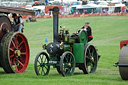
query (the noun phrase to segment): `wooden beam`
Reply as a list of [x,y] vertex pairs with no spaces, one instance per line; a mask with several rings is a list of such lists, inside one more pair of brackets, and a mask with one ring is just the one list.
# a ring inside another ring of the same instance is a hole
[[14,7],[10,7],[0,6],[0,12],[3,13],[15,13],[19,14],[30,15],[35,16],[35,12],[34,11],[22,8]]

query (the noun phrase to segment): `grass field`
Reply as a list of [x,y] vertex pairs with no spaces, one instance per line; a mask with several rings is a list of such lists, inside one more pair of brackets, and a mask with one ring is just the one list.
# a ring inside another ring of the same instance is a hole
[[94,74],[84,75],[80,70],[76,68],[75,70],[75,74],[73,76],[69,77],[63,77],[59,74],[57,73],[56,69],[51,68],[49,75],[47,76],[36,76],[35,72],[34,71],[34,61],[35,57],[38,52],[42,51],[42,46],[44,43],[45,38],[47,38],[49,41],[50,42],[52,41],[53,29],[52,19],[38,19],[38,22],[25,23],[25,26],[24,33],[28,40],[31,52],[29,65],[27,69],[24,73],[18,74],[5,74],[2,68],[0,68],[0,85],[127,85],[128,83],[128,81],[123,81],[120,76],[119,73],[118,68],[114,67],[113,64],[118,61],[118,60],[120,49],[119,45],[121,40],[123,40],[128,39],[128,16],[122,17],[124,16],[103,16],[101,17],[88,17],[64,18],[60,18],[60,22],[59,25],[64,26],[66,26],[66,29],[69,29],[70,33],[76,32],[78,30],[83,26],[85,21],[89,21],[92,28],[94,39],[94,40],[90,42],[96,46],[100,55],[102,55],[99,61],[97,70]]

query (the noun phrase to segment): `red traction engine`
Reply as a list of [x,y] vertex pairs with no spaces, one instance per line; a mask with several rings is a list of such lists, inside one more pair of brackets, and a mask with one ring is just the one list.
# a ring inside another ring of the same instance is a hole
[[30,14],[34,12],[29,12],[29,10],[15,8],[7,7],[0,6],[0,14],[1,12],[0,19],[0,67],[2,67],[6,73],[21,73],[25,71],[28,65],[29,61],[29,47],[28,42],[25,36],[24,35],[24,34],[17,32],[12,32],[12,24],[10,20],[7,15],[14,12],[15,13],[26,13]]

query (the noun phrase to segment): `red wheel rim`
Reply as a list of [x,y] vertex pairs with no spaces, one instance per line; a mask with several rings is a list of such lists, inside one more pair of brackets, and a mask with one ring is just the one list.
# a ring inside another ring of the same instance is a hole
[[9,46],[9,55],[11,68],[17,73],[21,73],[25,71],[28,65],[29,59],[29,46],[27,40],[23,34],[21,33],[14,33],[14,34],[11,39]]

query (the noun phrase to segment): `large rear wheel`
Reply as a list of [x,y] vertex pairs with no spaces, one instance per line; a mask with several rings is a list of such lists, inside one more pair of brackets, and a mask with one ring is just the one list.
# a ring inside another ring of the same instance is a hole
[[97,52],[94,46],[90,44],[86,44],[85,47],[85,52],[84,63],[79,65],[82,65],[80,66],[84,73],[85,74],[94,73],[96,70],[98,61],[98,57]]
[[29,47],[26,37],[21,33],[15,32],[17,33],[10,32],[8,33],[6,33],[2,39],[0,46],[1,50],[0,53],[1,57],[0,55],[0,61],[2,66],[6,73],[21,73],[25,71],[28,65],[29,61]]

